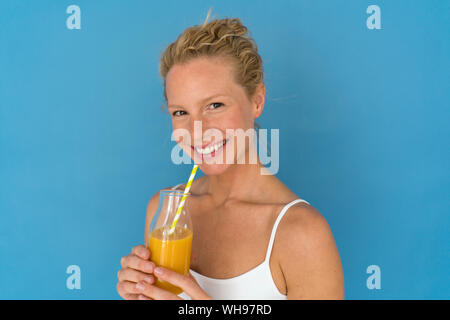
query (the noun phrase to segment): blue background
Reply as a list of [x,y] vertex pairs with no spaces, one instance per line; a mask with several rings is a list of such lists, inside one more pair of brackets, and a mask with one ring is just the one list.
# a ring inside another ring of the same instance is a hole
[[[172,147],[170,117],[159,108],[164,103],[158,56],[187,26],[203,23],[209,8],[213,5],[212,18],[237,17],[249,28],[258,45],[264,63],[267,92],[265,109],[259,121],[262,128],[280,128],[280,180],[321,212],[332,229],[343,264],[347,299],[450,299],[449,134],[449,1],[188,1],[25,1],[1,0],[0,5],[0,299],[119,299],[116,288],[120,259],[135,245],[143,242],[145,213],[148,200],[158,189],[187,181],[192,165],[174,165],[169,158]],[[81,30],[68,30],[66,9],[71,3],[81,7]],[[381,30],[368,30],[366,8],[374,3],[381,8]],[[68,290],[66,268],[73,264],[81,267],[81,290]],[[378,265],[381,269],[381,290],[369,290],[366,285],[368,265]]]

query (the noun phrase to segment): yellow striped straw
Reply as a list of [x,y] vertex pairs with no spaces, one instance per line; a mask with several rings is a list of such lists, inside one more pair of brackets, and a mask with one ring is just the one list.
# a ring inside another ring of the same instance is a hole
[[195,176],[198,166],[196,163],[193,168],[188,181],[185,188],[183,196],[179,205],[175,216],[170,229],[169,231],[169,235],[170,235],[174,232],[175,228],[180,216],[186,199]]

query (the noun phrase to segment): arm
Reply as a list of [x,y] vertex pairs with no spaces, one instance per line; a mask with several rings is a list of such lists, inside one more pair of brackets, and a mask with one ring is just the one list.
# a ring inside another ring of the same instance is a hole
[[318,299],[322,300],[329,299],[344,299],[344,279],[342,267],[339,255],[332,233],[326,220],[316,209],[309,205],[292,206],[288,215],[280,221],[280,237],[279,241],[280,265],[286,282],[287,288],[288,299],[306,299],[313,300]]

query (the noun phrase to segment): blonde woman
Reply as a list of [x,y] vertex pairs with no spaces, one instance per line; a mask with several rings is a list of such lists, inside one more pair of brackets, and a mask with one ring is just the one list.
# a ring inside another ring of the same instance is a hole
[[[264,167],[258,158],[256,163],[238,163],[238,159],[247,159],[250,148],[246,143],[240,150],[234,142],[234,162],[210,163],[203,162],[199,167],[205,175],[193,182],[186,205],[191,215],[195,232],[192,247],[190,275],[184,276],[164,268],[157,268],[149,259],[152,253],[146,248],[148,244],[135,246],[129,255],[122,257],[117,286],[118,293],[125,299],[159,300],[176,299],[344,299],[344,279],[340,258],[332,233],[326,220],[312,205],[300,198],[273,175],[260,174]],[[255,126],[255,119],[261,115],[265,101],[265,90],[262,61],[254,41],[248,34],[248,30],[239,19],[218,19],[208,22],[209,12],[204,25],[189,27],[163,52],[160,63],[160,72],[164,82],[164,94],[171,117],[173,129],[185,129],[194,137],[194,121],[201,121],[203,131],[213,128],[223,133],[224,140],[217,141],[193,140],[189,143],[178,141],[181,148],[193,158],[197,156],[213,158],[225,154],[225,147],[234,137],[227,136],[226,129],[241,129],[246,130]],[[185,290],[181,295],[177,295],[154,286],[154,275]],[[148,202],[145,229],[147,235],[152,218],[158,207],[159,191]],[[184,190],[184,185],[178,185],[173,189]],[[216,148],[207,148],[216,144]]]

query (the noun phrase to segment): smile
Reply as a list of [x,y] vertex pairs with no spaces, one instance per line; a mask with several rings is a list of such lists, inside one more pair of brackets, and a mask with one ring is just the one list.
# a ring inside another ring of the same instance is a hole
[[214,153],[218,150],[224,145],[226,144],[228,140],[225,139],[221,141],[213,144],[211,144],[203,148],[201,147],[195,146],[197,147],[191,147],[200,154],[203,155],[207,155],[214,152]]

